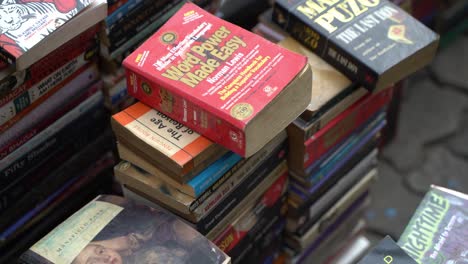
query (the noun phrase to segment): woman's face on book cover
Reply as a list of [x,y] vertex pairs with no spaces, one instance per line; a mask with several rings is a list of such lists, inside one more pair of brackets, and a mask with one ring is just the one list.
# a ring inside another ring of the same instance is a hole
[[73,264],[123,264],[122,258],[118,252],[112,249],[103,246],[98,244],[94,244],[90,243],[83,249],[73,262]]

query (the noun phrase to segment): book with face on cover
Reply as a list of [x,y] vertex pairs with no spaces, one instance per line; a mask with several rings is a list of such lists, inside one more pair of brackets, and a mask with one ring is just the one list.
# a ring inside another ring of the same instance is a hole
[[49,263],[72,264],[111,263],[115,264],[130,263],[152,264],[157,263],[181,263],[204,264],[216,263],[223,264],[230,263],[230,258],[207,239],[195,230],[168,212],[138,204],[118,196],[108,195],[102,195],[93,200],[70,217],[35,244],[19,258],[21,263]]
[[128,90],[129,94],[211,140],[244,157],[249,157],[258,151],[304,111],[310,101],[310,85],[312,73],[305,57],[274,44],[251,32],[223,20],[190,3],[186,3],[152,36],[124,60],[123,65],[126,69]]
[[457,264],[468,263],[468,195],[452,190],[438,186],[432,185],[416,210],[406,228],[399,239],[398,244],[402,249],[418,263],[423,264]]
[[71,39],[100,21],[107,15],[107,2],[104,0],[4,0],[0,2],[0,59],[10,64],[15,64],[16,70],[23,70]]

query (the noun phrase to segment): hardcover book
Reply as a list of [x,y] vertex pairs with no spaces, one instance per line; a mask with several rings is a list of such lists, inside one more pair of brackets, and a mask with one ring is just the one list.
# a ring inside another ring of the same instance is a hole
[[140,102],[137,103],[127,108],[121,112],[113,116],[111,120],[112,127],[117,138],[121,143],[124,142],[127,147],[139,149],[146,159],[158,166],[170,176],[181,183],[185,183],[203,170],[212,163],[221,157],[227,151],[218,144],[216,144],[202,136],[175,120],[160,112]]
[[255,153],[305,110],[310,101],[310,93],[311,71],[306,58],[270,42],[246,30],[222,20],[191,3],[186,3],[165,25],[124,60],[123,64],[126,69],[129,94],[221,145],[244,157],[248,157]]
[[400,237],[398,244],[410,256],[418,263],[444,263],[448,264],[455,263],[468,263],[468,195],[438,186],[432,185],[415,212],[406,228]]
[[212,243],[195,230],[170,214],[164,211],[133,203],[118,196],[104,195],[96,198],[66,220],[35,244],[19,258],[22,263],[100,263],[106,261],[110,263],[219,263],[230,263],[230,257],[225,254]]
[[359,82],[369,90],[378,90],[383,89],[423,67],[431,61],[437,49],[439,36],[397,6],[385,0],[373,0],[369,1],[353,0],[275,0],[273,20],[293,36],[353,81]]
[[96,24],[106,16],[107,12],[107,4],[105,0],[21,0],[4,0],[0,5],[0,49],[0,59],[10,64],[15,64],[17,70],[23,70],[88,28]]

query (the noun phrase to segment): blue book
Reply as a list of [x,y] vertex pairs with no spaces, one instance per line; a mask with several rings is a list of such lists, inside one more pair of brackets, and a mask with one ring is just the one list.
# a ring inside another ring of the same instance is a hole
[[109,27],[130,11],[137,7],[144,1],[142,0],[129,0],[129,1],[107,16],[105,20],[106,26]]
[[212,164],[206,169],[190,180],[187,184],[193,191],[194,196],[197,197],[199,196],[220,178],[226,173],[230,171],[242,158],[238,155],[232,152],[228,152],[219,159]]

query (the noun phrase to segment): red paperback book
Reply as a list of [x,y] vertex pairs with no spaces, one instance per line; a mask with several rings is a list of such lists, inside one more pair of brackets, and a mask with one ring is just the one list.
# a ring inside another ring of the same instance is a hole
[[[158,31],[122,62],[126,70],[129,94],[221,145],[243,156],[251,156],[303,112],[310,100],[310,91],[305,84],[311,82],[311,72],[307,65],[307,58],[280,47],[246,30],[222,20],[191,3],[187,3]],[[309,101],[304,97],[308,95]]]

